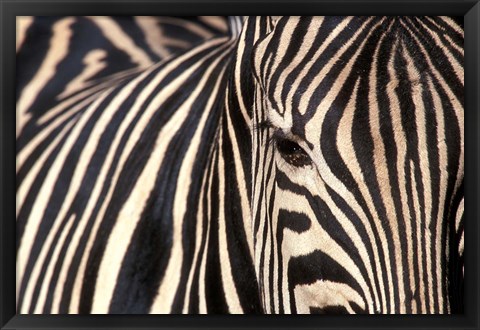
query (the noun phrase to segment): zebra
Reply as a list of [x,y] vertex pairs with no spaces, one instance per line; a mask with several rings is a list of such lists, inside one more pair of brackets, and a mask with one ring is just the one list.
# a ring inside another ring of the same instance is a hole
[[260,170],[255,172],[252,213],[254,223],[256,271],[263,296],[263,306],[268,312],[371,313],[441,313],[461,311],[461,297],[451,297],[460,290],[453,278],[463,270],[459,267],[456,235],[462,218],[464,161],[463,150],[463,34],[459,26],[449,18],[371,17],[328,18],[320,19],[282,19],[273,22],[272,32],[255,44],[253,68],[257,83],[253,123],[262,129],[253,133],[254,144],[258,149],[252,161]]
[[[220,212],[213,196],[234,183],[220,181],[212,175],[218,171],[221,149],[212,149],[211,140],[217,138],[223,85],[227,76],[226,68],[236,40],[224,30],[214,29],[210,37],[198,36],[187,51],[175,50],[176,54],[144,68],[128,67],[113,77],[101,78],[75,92],[47,111],[35,108],[29,111],[35,115],[24,124],[17,143],[17,265],[17,305],[20,313],[144,313],[189,312],[193,313],[259,311],[261,303],[250,298],[258,295],[253,266],[243,231],[244,206],[232,190],[232,202],[224,207],[223,213],[236,209],[237,217],[228,218],[243,226],[229,230],[229,240],[239,240],[228,245],[235,258],[225,255],[226,236],[225,227],[232,223],[210,223],[210,217]],[[225,259],[232,260],[232,266],[242,269],[242,273],[231,274],[228,281]],[[112,286],[108,276],[117,273],[126,285]],[[84,25],[100,24],[81,18],[77,33],[82,36]],[[177,29],[169,29],[161,18],[160,29],[169,35],[179,33]],[[186,31],[197,31],[198,26],[187,20],[183,26]],[[187,232],[200,233],[182,240],[182,226]],[[223,289],[230,291],[240,290],[224,296]],[[221,159],[227,163],[229,155],[222,155]],[[241,190],[244,204],[248,196]],[[224,235],[217,234],[223,224]],[[199,177],[204,178],[199,182],[191,182]],[[128,230],[132,242],[124,234]],[[201,172],[211,173],[208,179]],[[124,300],[125,293],[132,299]]]
[[224,20],[229,28],[151,64],[82,88],[51,109],[47,106],[25,120],[17,139],[17,310],[22,313],[458,313],[463,311],[463,140],[463,28],[461,22],[449,17],[327,17],[241,17]]

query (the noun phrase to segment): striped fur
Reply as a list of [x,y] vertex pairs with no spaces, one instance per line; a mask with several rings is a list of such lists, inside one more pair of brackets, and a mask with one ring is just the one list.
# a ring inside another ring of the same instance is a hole
[[[193,20],[142,17],[124,21],[120,18],[71,18],[27,19],[17,26],[17,52],[20,74],[17,81],[17,307],[20,313],[439,313],[462,312],[463,222],[463,28],[450,18],[312,17],[197,18]],[[283,146],[293,144],[306,165],[292,162]],[[33,36],[46,23],[44,38],[36,41],[40,54],[31,54]],[[99,31],[97,44],[83,41],[94,30]]]
[[[119,80],[109,79],[107,84],[101,84],[92,95],[76,102],[63,101],[59,112],[50,111],[31,125],[40,132],[30,136],[26,126],[19,139],[17,159],[17,205],[18,271],[17,294],[19,311],[23,313],[198,313],[234,313],[260,311],[259,302],[235,292],[247,293],[254,298],[258,293],[243,224],[250,214],[243,214],[236,189],[238,178],[225,175],[232,161],[230,136],[225,133],[232,120],[222,111],[228,69],[235,42],[225,35],[204,41],[177,56]],[[243,203],[247,202],[247,195],[242,192]],[[219,203],[220,195],[222,201],[229,200],[224,206]],[[244,269],[242,273],[232,272],[236,268]],[[230,216],[234,208],[238,218]]]
[[[284,18],[272,21],[272,30],[258,41],[253,52],[256,88],[254,125],[269,128],[256,130],[253,137],[257,150],[254,154],[253,214],[255,242],[255,264],[266,312],[277,313],[339,312],[400,313],[434,313],[459,312],[462,308],[461,298],[452,298],[459,290],[453,277],[458,276],[456,224],[457,212],[463,197],[464,158],[463,153],[463,31],[449,18],[318,17],[314,18]],[[286,161],[277,147],[285,139],[296,142],[311,159],[311,165],[296,167]]]

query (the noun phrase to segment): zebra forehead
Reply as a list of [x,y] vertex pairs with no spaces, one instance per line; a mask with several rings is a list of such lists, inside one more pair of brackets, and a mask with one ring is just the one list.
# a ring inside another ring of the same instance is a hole
[[[349,104],[357,104],[348,102],[358,81],[361,91],[358,97],[368,98],[370,94],[375,93],[375,97],[380,100],[389,91],[395,90],[397,94],[418,93],[438,77],[444,78],[458,99],[463,98],[463,54],[461,48],[463,44],[463,31],[453,20],[443,17],[328,17],[281,17],[273,20],[273,29],[257,42],[253,55],[253,69],[263,92],[263,97],[268,100],[268,112],[288,119],[294,133],[302,137],[305,124],[320,112],[335,108],[341,111]],[[383,90],[384,94],[378,94],[379,89]]]
[[[301,76],[305,78],[301,81],[308,84],[316,75],[307,73],[315,73],[315,69],[321,68],[328,64],[330,60],[335,59],[333,64],[339,67],[347,65],[349,60],[354,56],[358,64],[352,68],[351,73],[361,75],[371,66],[372,56],[388,59],[377,63],[386,67],[393,65],[393,60],[387,60],[392,56],[392,52],[401,53],[408,49],[415,59],[418,70],[422,72],[429,65],[425,56],[420,56],[421,50],[417,44],[421,44],[426,51],[451,47],[451,43],[463,43],[463,31],[454,21],[448,18],[438,17],[433,18],[425,17],[349,17],[328,16],[304,17],[292,16],[273,19],[273,30],[258,40],[253,56],[254,69],[265,88],[275,88],[268,81],[276,78],[283,73],[284,79],[288,72],[290,80]],[[427,55],[435,59],[435,53]],[[296,92],[303,92],[301,88]],[[310,68],[306,73],[305,68]]]

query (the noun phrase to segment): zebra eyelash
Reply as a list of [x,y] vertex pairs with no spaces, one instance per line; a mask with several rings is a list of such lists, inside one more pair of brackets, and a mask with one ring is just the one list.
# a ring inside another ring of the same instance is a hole
[[[269,119],[267,119],[260,122],[256,125],[254,126],[254,130],[264,133],[265,131],[268,135],[265,145],[268,147],[275,147],[278,141],[287,140],[291,141],[291,140],[281,129],[276,127],[272,123]],[[272,132],[269,131],[271,128]]]
[[278,151],[284,161],[290,165],[296,167],[303,167],[312,163],[311,159],[305,151],[297,142],[286,135],[281,129],[274,127],[272,123],[268,120],[264,120],[257,125],[256,124],[255,129],[262,132],[271,128],[273,129],[273,133],[268,135],[266,142],[266,148],[272,147],[274,151]]
[[[267,147],[274,146],[276,137],[275,135],[275,128],[271,121],[268,119],[266,119],[253,126],[253,131],[256,131],[260,133],[264,133],[267,132],[268,136],[266,143]],[[271,133],[267,130],[271,129],[274,130],[274,134],[268,134]]]
[[[268,135],[268,137],[266,141],[266,146],[269,147],[275,147],[276,141],[281,138],[285,138],[282,131],[274,126],[270,120],[268,119],[267,119],[260,122],[252,128],[255,130],[259,132],[264,133],[266,130]],[[270,134],[269,133],[268,129],[269,130],[272,129],[274,133]]]
[[273,124],[272,123],[269,119],[267,119],[260,122],[256,125],[254,125],[253,129],[258,131],[262,131],[266,130],[270,128],[274,128]]

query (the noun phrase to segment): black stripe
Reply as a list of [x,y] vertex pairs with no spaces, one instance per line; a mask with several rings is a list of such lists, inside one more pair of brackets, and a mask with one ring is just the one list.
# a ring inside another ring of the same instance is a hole
[[219,249],[222,248],[219,243],[219,227],[218,223],[219,215],[219,207],[218,203],[219,193],[219,180],[218,159],[220,156],[216,152],[214,162],[215,165],[212,176],[212,181],[211,196],[216,196],[217,198],[210,200],[211,215],[209,240],[207,252],[207,257],[205,274],[205,294],[207,309],[207,313],[212,314],[221,314],[228,313],[228,305],[226,301],[225,292],[223,285],[221,274],[221,266],[220,262]]

